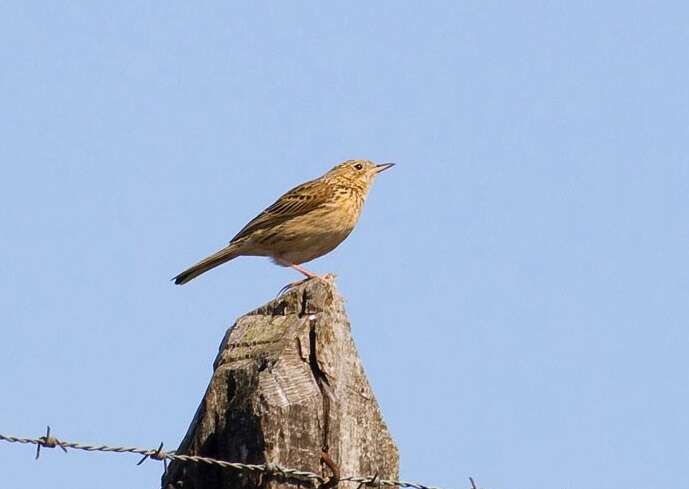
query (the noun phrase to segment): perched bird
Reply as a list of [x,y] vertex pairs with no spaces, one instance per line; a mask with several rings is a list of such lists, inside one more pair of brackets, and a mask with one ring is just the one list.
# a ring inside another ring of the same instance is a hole
[[292,267],[309,278],[318,276],[300,266],[333,250],[350,234],[357,222],[368,192],[376,176],[383,171],[392,167],[395,163],[376,164],[367,160],[350,160],[336,166],[321,177],[298,186],[289,191],[245,226],[230,242],[226,247],[199,262],[172,279],[177,284],[184,284],[207,271],[239,256],[268,256],[279,265]]

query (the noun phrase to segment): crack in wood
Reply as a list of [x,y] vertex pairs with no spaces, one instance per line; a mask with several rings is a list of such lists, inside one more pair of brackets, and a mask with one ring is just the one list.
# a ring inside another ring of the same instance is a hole
[[316,321],[311,321],[309,333],[310,348],[309,357],[309,364],[313,375],[315,379],[321,394],[324,422],[322,433],[322,450],[327,453],[329,449],[330,407],[329,384],[327,377],[318,364],[317,353],[317,342]]

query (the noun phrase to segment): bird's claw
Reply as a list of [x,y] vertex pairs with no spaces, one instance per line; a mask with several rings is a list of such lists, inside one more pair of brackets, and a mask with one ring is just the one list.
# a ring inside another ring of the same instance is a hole
[[289,283],[282,287],[278,293],[276,297],[279,297],[289,290],[306,282],[312,279],[313,278],[309,277],[298,281]]
[[318,275],[314,275],[301,280],[289,283],[282,287],[278,293],[276,297],[280,297],[282,295],[286,292],[293,288],[301,285],[313,279],[327,281],[325,282],[330,282],[335,279],[335,275],[331,273],[328,273],[322,276]]

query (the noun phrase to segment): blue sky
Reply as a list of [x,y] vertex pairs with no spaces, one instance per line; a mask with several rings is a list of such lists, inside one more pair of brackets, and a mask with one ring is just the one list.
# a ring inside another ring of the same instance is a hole
[[[314,271],[336,273],[366,370],[402,455],[402,477],[448,488],[467,487],[469,475],[490,489],[668,487],[687,477],[689,425],[689,58],[688,8],[682,2],[478,2],[203,2],[59,2],[4,2],[0,8],[0,161],[2,165],[0,261],[0,392],[0,433],[38,436],[49,423],[57,436],[81,442],[177,447],[206,387],[217,345],[236,317],[268,300],[296,274],[258,258],[240,258],[180,288],[168,278],[225,243],[251,218],[284,191],[351,157],[399,163],[376,181],[358,228],[335,252],[310,264]],[[47,451],[37,463],[30,448],[0,444],[3,487],[156,487],[162,468],[153,461],[136,468],[136,457]]]

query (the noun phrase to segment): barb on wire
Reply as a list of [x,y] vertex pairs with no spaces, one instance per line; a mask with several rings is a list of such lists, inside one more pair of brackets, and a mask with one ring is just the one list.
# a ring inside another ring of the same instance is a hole
[[380,474],[374,474],[369,480],[360,482],[358,486],[357,485],[357,489],[361,489],[363,486],[372,487],[380,487],[379,480],[380,482],[379,475]]
[[53,448],[59,446],[66,454],[67,452],[65,447],[61,445],[61,442],[57,439],[50,436],[51,430],[50,426],[48,424],[45,436],[39,439],[42,443],[37,444],[36,454],[35,459],[38,460],[40,456],[40,450],[42,445],[48,448]]
[[163,442],[161,442],[158,448],[154,453],[146,454],[141,458],[137,465],[138,466],[142,464],[150,457],[151,459],[163,461],[164,467],[164,472],[167,472],[167,466],[168,468],[167,460],[168,454],[162,450],[163,448]]
[[316,473],[289,468],[270,463],[260,464],[246,464],[221,460],[202,456],[179,454],[173,451],[164,451],[162,442],[157,449],[145,449],[133,447],[114,447],[106,445],[91,445],[65,441],[52,436],[50,426],[47,426],[46,435],[36,439],[32,438],[24,438],[0,434],[0,441],[11,443],[37,445],[36,459],[39,458],[41,447],[51,448],[60,447],[65,453],[70,449],[94,452],[131,453],[143,456],[136,465],[141,464],[148,459],[163,461],[167,472],[167,461],[173,461],[206,464],[236,470],[287,477],[315,483],[323,487],[331,487],[339,482],[351,482],[359,484],[358,489],[363,486],[372,487],[393,487],[417,489],[440,489],[440,488],[412,482],[381,479],[378,475],[362,477],[356,476],[340,477],[339,470],[329,457],[323,457],[323,461],[333,473],[333,477],[327,479]]

